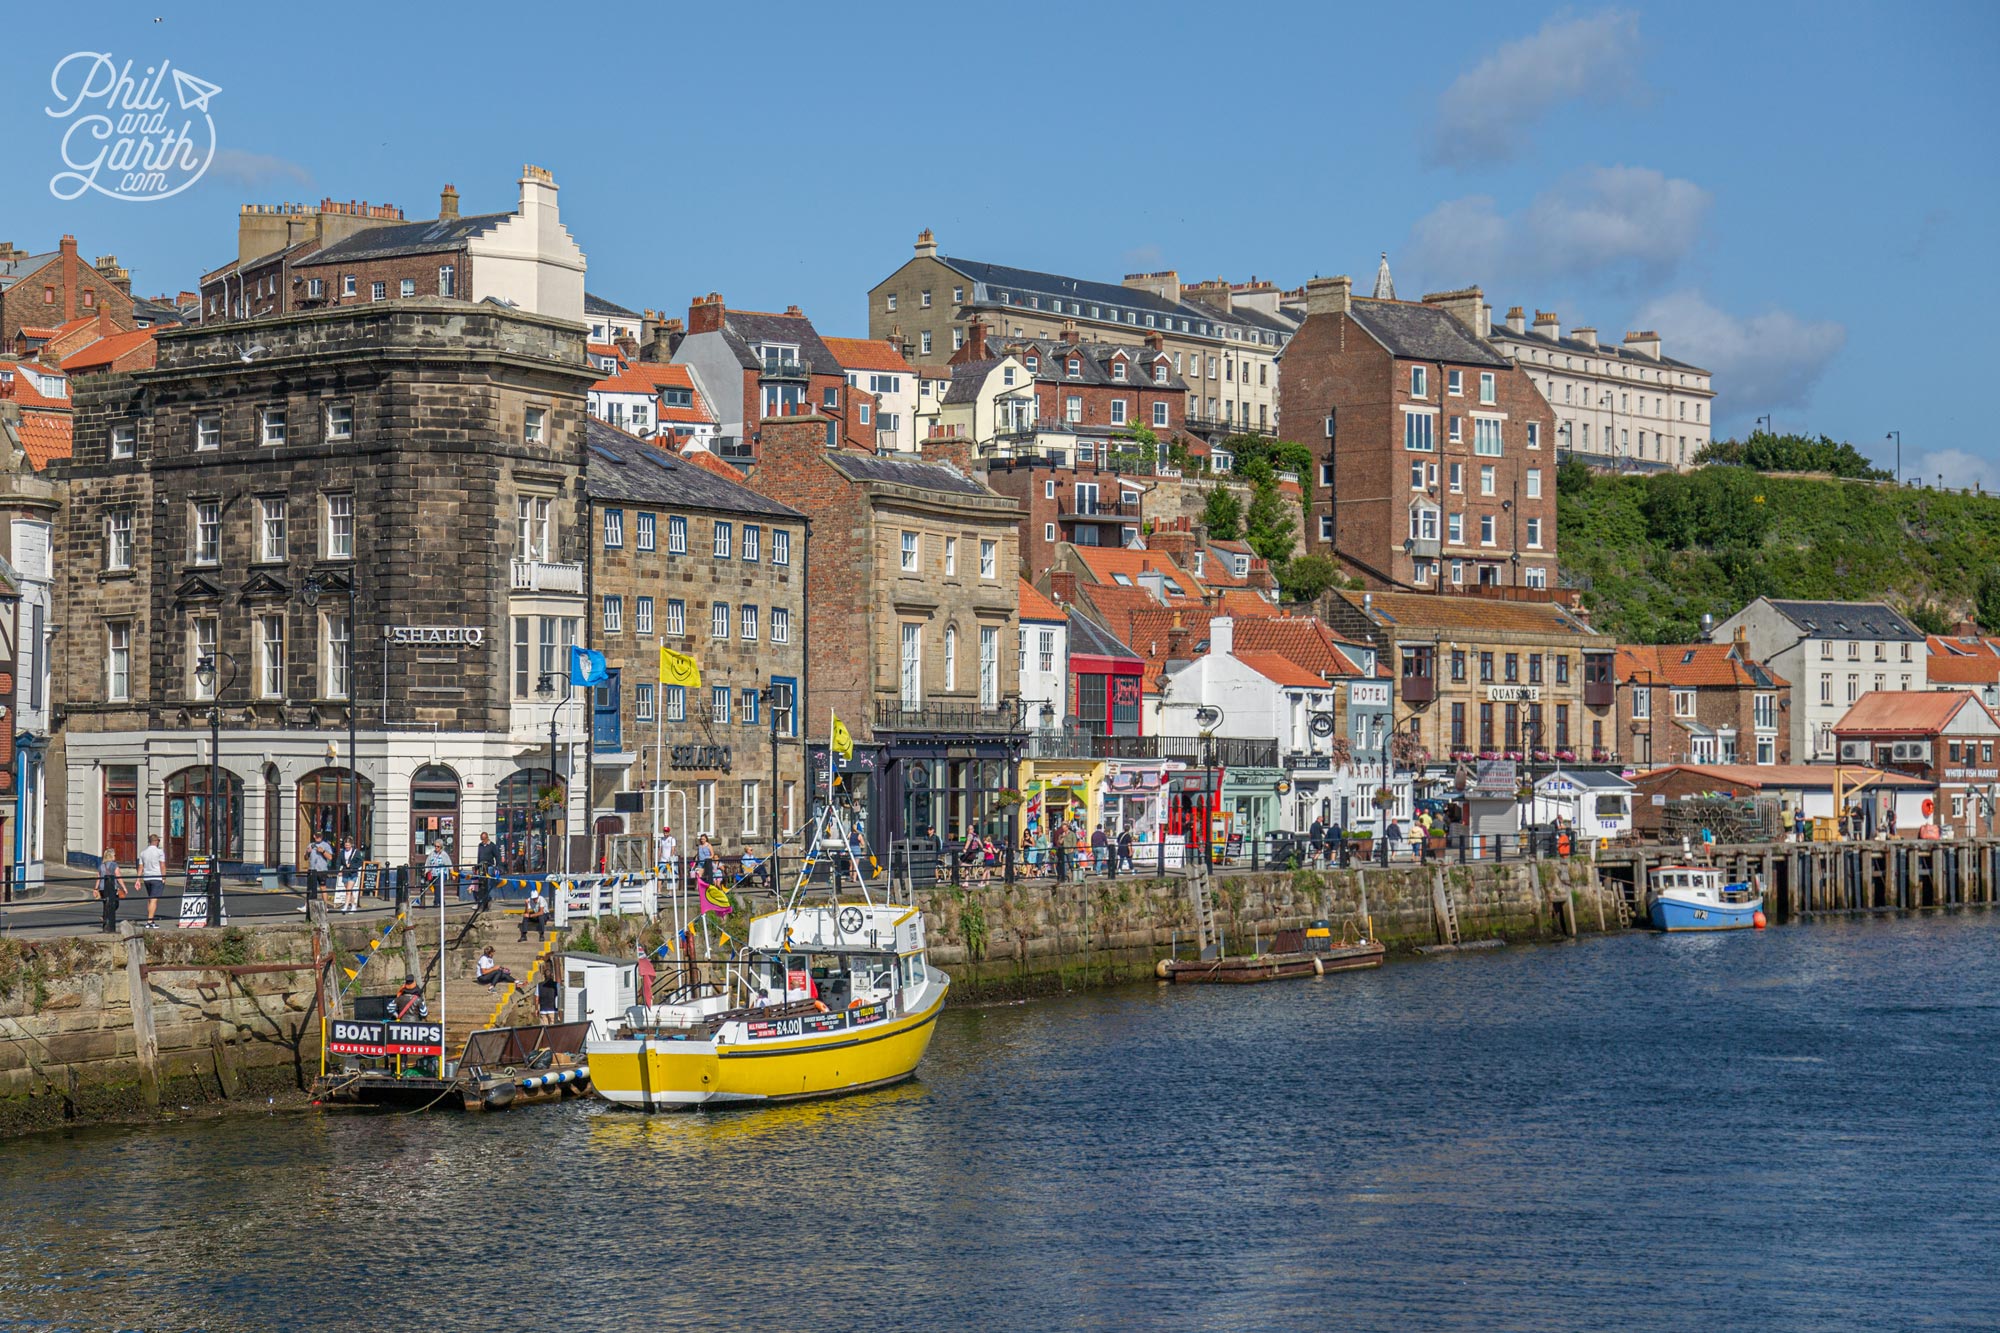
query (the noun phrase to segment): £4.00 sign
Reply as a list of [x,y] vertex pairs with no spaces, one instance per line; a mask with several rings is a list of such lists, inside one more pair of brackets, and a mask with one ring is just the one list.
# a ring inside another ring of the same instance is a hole
[[64,57],[53,69],[50,82],[54,100],[45,108],[47,116],[64,123],[60,149],[63,168],[50,179],[50,190],[59,200],[75,200],[89,190],[113,199],[142,202],[167,198],[192,186],[206,172],[216,153],[216,131],[208,106],[221,88],[163,61],[135,72],[133,60],[119,62],[107,52],[77,52]]

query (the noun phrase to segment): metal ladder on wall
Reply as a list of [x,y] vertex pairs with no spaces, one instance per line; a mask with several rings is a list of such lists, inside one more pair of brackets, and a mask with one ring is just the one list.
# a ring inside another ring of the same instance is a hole
[[1442,943],[1455,946],[1462,942],[1454,902],[1446,887],[1443,872],[1439,871],[1434,874],[1433,887],[1433,904]]

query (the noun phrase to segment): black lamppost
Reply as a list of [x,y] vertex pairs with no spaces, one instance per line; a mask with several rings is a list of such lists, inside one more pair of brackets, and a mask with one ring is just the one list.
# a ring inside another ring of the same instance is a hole
[[1902,486],[1901,453],[1901,447],[1900,430],[1890,430],[1884,439],[1894,439],[1896,447],[1895,455],[1896,465],[1896,476],[1895,485]]
[[325,591],[344,592],[348,606],[346,659],[343,664],[344,686],[348,724],[348,764],[351,796],[350,833],[361,856],[366,859],[370,850],[364,843],[361,826],[359,777],[357,757],[358,707],[357,689],[358,675],[356,599],[356,582],[351,573],[345,581],[345,590],[333,586],[333,578],[314,572],[303,581],[301,592],[307,607],[316,609]]
[[[563,672],[544,672],[539,675],[536,693],[543,701],[553,702],[550,724],[550,760],[551,790],[555,790],[560,780],[558,772],[558,724],[561,708],[574,697],[574,682],[568,674]],[[548,809],[540,809],[544,842],[544,874],[554,873],[553,847]],[[558,698],[556,687],[558,679],[563,684],[562,692]],[[566,814],[568,795],[566,786],[563,791]],[[537,801],[538,809],[545,802]]]
[[[220,857],[217,851],[217,796],[220,779],[219,750],[222,694],[235,685],[240,671],[237,660],[230,654],[213,650],[198,659],[195,672],[196,680],[210,699],[211,760],[207,795],[205,801],[205,840],[210,860],[208,883],[206,887],[207,927],[219,927],[222,923],[220,892]],[[229,676],[218,689],[217,657],[229,664]]]

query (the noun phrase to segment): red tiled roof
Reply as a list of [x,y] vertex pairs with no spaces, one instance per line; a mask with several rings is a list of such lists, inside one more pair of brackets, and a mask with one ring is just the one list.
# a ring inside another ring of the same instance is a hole
[[1964,708],[1976,709],[2000,725],[1975,695],[1961,690],[1946,689],[1926,691],[1871,691],[1863,695],[1832,728],[1836,734],[1868,732],[1939,733],[1949,727]]
[[832,353],[840,366],[845,369],[886,371],[914,374],[915,370],[900,351],[891,343],[885,340],[858,338],[830,337],[822,335],[821,340]]
[[35,385],[34,373],[55,375],[66,379],[58,369],[40,365],[29,366],[28,364],[11,360],[0,360],[0,372],[13,372],[9,396],[23,408],[50,408],[68,411],[70,406],[68,398],[52,398],[44,396]]
[[1315,673],[1276,653],[1235,651],[1232,655],[1251,668],[1280,686],[1328,688],[1328,683]]
[[[1075,546],[1075,550],[1093,577],[1100,583],[1138,587],[1141,573],[1156,572],[1166,575],[1186,596],[1199,588],[1198,582],[1171,558],[1159,552],[1140,549],[1136,550],[1119,547],[1093,547]],[[1124,576],[1124,583],[1120,584],[1119,575]]]
[[621,365],[619,369],[591,386],[593,392],[630,394],[655,398],[663,388],[685,388],[692,393],[692,405],[687,407],[656,405],[656,417],[659,421],[684,424],[712,424],[716,421],[687,366],[669,363],[636,362]]
[[741,484],[748,484],[746,474],[732,464],[707,449],[685,449],[678,456],[685,461]]
[[57,336],[61,330],[56,327],[23,325],[20,330],[20,336],[27,338],[45,341],[50,340]]
[[1966,638],[1932,635],[1926,641],[1928,651],[1927,674],[1931,683],[1954,685],[2000,685],[2000,641],[1990,638]]
[[112,366],[119,358],[150,343],[154,337],[154,329],[145,328],[116,333],[100,338],[65,358],[61,364],[63,371],[73,374]]
[[1260,619],[1281,616],[1283,612],[1259,592],[1248,588],[1227,588],[1218,592],[1216,608],[1217,612],[1243,619]]
[[50,461],[69,458],[72,454],[72,419],[69,414],[32,411],[23,411],[20,418],[19,436],[22,447],[33,469],[38,472],[44,470]]
[[1067,621],[1067,612],[1025,580],[1019,580],[1019,619],[1027,620]]
[[[1650,684],[1686,687],[1753,687],[1759,684],[1736,650],[1734,642],[1652,645],[1622,645],[1617,649],[1615,669],[1619,681],[1632,681],[1644,674]],[[1783,687],[1788,683],[1764,667],[1773,687]]]
[[1246,651],[1280,655],[1312,672],[1344,676],[1362,676],[1359,664],[1344,653],[1328,627],[1313,617],[1275,615],[1235,621],[1232,638],[1240,656]]

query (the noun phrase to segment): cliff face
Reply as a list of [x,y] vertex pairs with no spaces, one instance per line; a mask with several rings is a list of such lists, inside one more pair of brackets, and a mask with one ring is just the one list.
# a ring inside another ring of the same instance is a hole
[[1627,642],[1685,642],[1700,638],[1703,613],[1722,619],[1759,595],[1823,600],[1884,600],[1904,610],[1921,628],[1940,633],[1974,608],[1982,578],[2000,576],[2000,498],[1830,477],[1760,473],[1737,467],[1710,467],[1691,474],[1581,478],[1567,471],[1559,504],[1565,585],[1582,587],[1596,627]]

